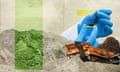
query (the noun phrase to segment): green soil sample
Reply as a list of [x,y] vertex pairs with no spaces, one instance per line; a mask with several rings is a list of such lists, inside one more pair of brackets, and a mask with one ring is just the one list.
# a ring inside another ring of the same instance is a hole
[[43,61],[43,40],[42,31],[31,30],[27,31],[17,31],[16,29],[15,34],[15,65],[16,69],[42,69]]

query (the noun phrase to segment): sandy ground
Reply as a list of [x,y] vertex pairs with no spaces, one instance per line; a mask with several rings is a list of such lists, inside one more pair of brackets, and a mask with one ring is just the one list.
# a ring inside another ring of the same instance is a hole
[[103,63],[93,62],[84,62],[80,60],[79,55],[80,54],[76,55],[75,55],[70,58],[69,59],[66,55],[66,51],[67,51],[65,47],[64,46],[65,44],[70,43],[71,43],[70,41],[66,40],[66,39],[54,34],[48,33],[43,33],[44,37],[44,58],[43,69],[41,70],[15,70],[14,65],[14,39],[12,39],[14,34],[14,30],[8,30],[3,32],[0,35],[1,38],[0,43],[0,72],[119,72],[120,70],[120,65],[107,64]]

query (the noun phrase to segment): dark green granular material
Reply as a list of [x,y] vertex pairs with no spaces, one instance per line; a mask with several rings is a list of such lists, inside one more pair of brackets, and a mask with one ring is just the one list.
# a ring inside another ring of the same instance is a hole
[[16,69],[42,69],[43,61],[43,38],[42,31],[31,30],[27,31],[17,31],[16,29],[15,34],[15,65]]

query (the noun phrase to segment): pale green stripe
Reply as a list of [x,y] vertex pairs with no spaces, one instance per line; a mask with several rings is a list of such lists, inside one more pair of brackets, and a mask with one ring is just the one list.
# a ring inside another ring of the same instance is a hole
[[34,29],[37,30],[42,30],[42,1],[40,0],[16,0],[15,7],[15,29],[19,30],[23,30],[21,31],[26,30]]

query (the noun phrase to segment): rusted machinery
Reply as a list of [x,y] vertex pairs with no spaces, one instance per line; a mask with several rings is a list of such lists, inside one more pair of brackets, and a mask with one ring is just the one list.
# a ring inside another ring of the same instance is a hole
[[106,63],[115,64],[119,64],[120,62],[120,54],[118,53],[113,52],[115,51],[109,51],[98,47],[94,48],[90,43],[86,42],[85,43],[81,43],[71,44],[67,44],[66,47],[68,49],[67,54],[67,56],[78,54],[80,54],[80,58],[84,61],[90,61],[99,62]]

